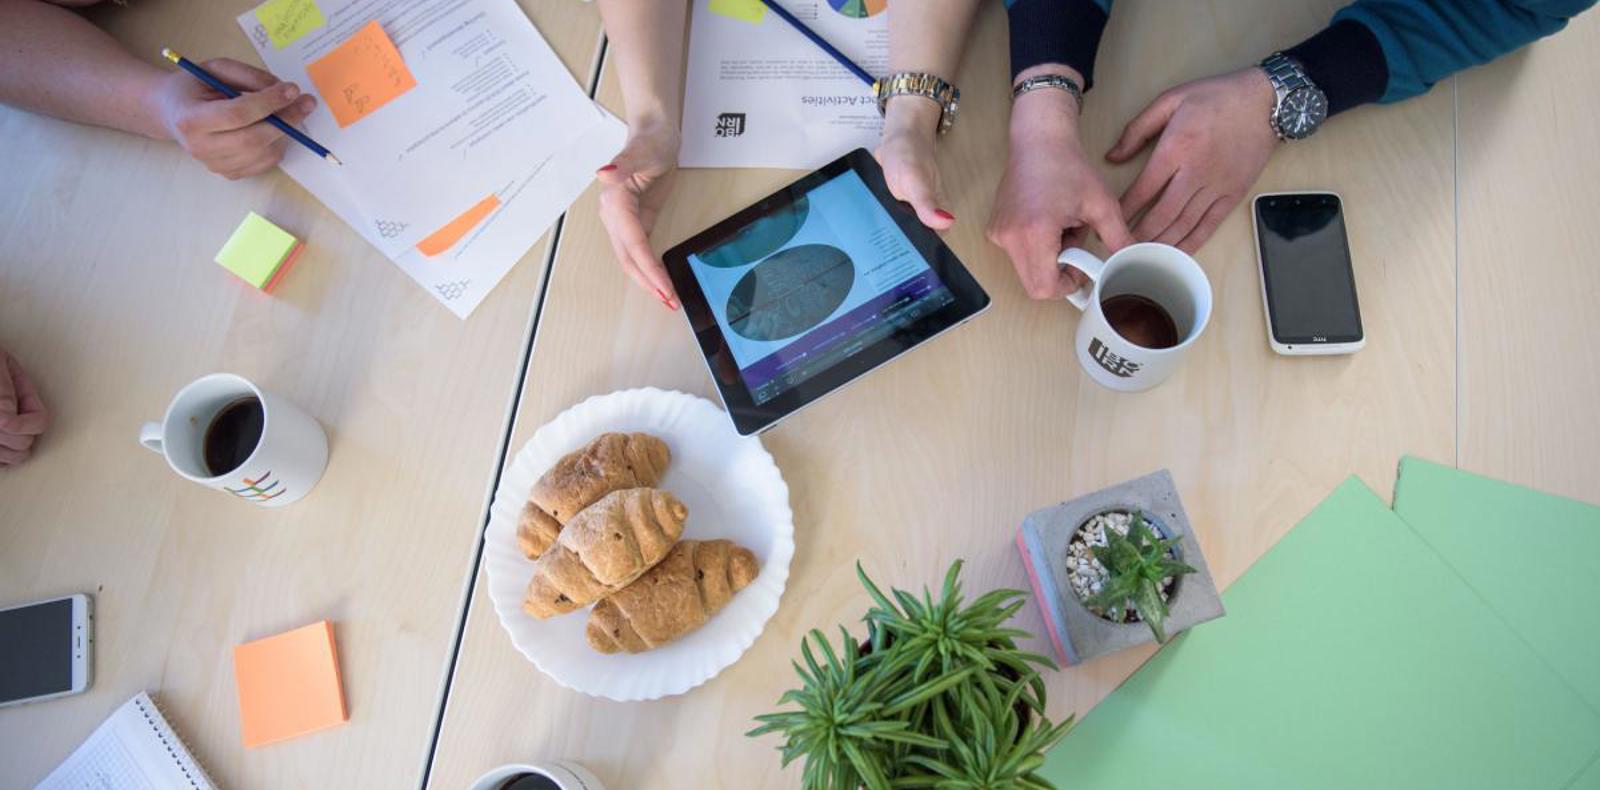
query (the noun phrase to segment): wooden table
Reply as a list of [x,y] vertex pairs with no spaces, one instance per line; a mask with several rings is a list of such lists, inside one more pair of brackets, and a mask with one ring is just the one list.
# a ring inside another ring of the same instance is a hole
[[[0,788],[30,787],[73,749],[112,710],[141,689],[150,689],[222,786],[241,788],[415,787],[427,759],[481,519],[514,397],[550,248],[541,241],[467,322],[459,321],[282,173],[234,184],[212,176],[173,146],[0,109],[0,343],[28,365],[53,412],[54,424],[31,463],[0,473],[0,601],[15,603],[85,590],[97,596],[96,677],[86,695],[0,711]],[[331,462],[317,491],[284,511],[262,511],[181,480],[134,440],[141,421],[158,418],[179,386],[216,369],[242,373],[304,407],[329,430]],[[334,621],[351,721],[338,731],[254,750],[242,750],[230,652],[235,644],[323,618]],[[154,61],[162,44],[185,51],[257,60],[233,18],[255,2],[146,1],[96,11],[117,36]],[[254,292],[210,261],[228,234],[253,208],[307,240],[306,255],[272,298]],[[600,42],[598,16],[590,4],[526,2],[527,12],[584,86],[590,84]]]
[[[784,423],[764,438],[791,486],[799,544],[783,606],[749,653],[717,678],[681,697],[629,704],[586,698],[540,675],[511,647],[477,578],[428,786],[455,789],[502,761],[563,757],[587,763],[610,786],[625,788],[791,787],[799,784],[799,766],[779,770],[775,739],[741,736],[793,681],[787,664],[806,628],[855,622],[868,603],[852,573],[858,557],[878,581],[908,588],[934,582],[953,558],[968,559],[968,589],[1027,585],[1010,539],[1030,510],[1153,470],[1171,468],[1218,583],[1229,584],[1350,472],[1387,496],[1400,455],[1410,453],[1600,502],[1600,365],[1599,275],[1590,264],[1600,244],[1600,156],[1593,149],[1600,104],[1581,89],[1589,52],[1600,43],[1600,14],[1581,19],[1564,35],[1398,106],[1359,109],[1277,155],[1253,191],[1333,187],[1345,198],[1368,338],[1367,349],[1351,357],[1282,359],[1266,347],[1249,217],[1237,210],[1200,255],[1218,301],[1212,325],[1183,372],[1158,389],[1139,395],[1115,395],[1085,380],[1072,357],[1073,310],[1025,300],[1005,258],[981,235],[1004,156],[1006,27],[997,3],[982,10],[962,72],[963,120],[939,151],[957,225],[946,237],[995,300],[988,314]],[[715,398],[682,317],[662,311],[616,271],[590,195],[574,207],[563,233],[511,439],[513,452],[544,422],[585,396],[637,385],[672,387]],[[1107,149],[1124,121],[1171,83],[1240,66],[1318,29],[1340,3],[1218,0],[1180,3],[1119,2],[1103,43],[1086,123],[1090,151]],[[780,170],[683,172],[654,237],[667,247],[796,177]],[[1052,713],[1085,712],[1151,654],[1147,647],[1060,672],[1049,678]],[[599,96],[610,107],[619,104],[615,75],[606,69]],[[1111,169],[1112,187],[1123,188],[1138,171],[1133,165]],[[1038,633],[1043,623],[1030,603],[1019,625]]]
[[[1217,296],[1216,318],[1189,364],[1172,382],[1144,395],[1114,395],[1085,380],[1071,356],[1072,311],[1024,300],[1004,257],[981,236],[1004,155],[1005,20],[996,3],[981,12],[960,81],[967,92],[961,125],[941,146],[941,167],[959,224],[947,238],[995,300],[990,313],[808,410],[764,437],[791,484],[798,548],[783,606],[748,655],[706,685],[678,698],[626,705],[574,695],[538,674],[511,646],[470,569],[502,448],[519,449],[537,426],[585,396],[648,383],[714,397],[686,326],[627,283],[612,261],[590,192],[575,205],[561,232],[528,371],[517,380],[551,249],[541,242],[467,323],[458,322],[284,176],[223,183],[168,146],[1,110],[0,341],[39,378],[57,422],[31,464],[0,474],[0,602],[95,590],[99,609],[95,688],[83,696],[0,712],[0,786],[26,786],[41,777],[117,705],[140,689],[152,688],[219,781],[230,787],[408,787],[458,788],[499,762],[561,755],[587,763],[613,788],[794,787],[799,770],[780,771],[773,741],[741,735],[791,682],[787,663],[804,629],[855,620],[866,603],[850,568],[859,557],[880,582],[909,587],[932,582],[953,557],[967,557],[969,587],[1025,585],[1009,539],[1027,511],[1157,468],[1172,469],[1218,582],[1229,583],[1349,472],[1385,493],[1404,452],[1600,502],[1600,354],[1596,354],[1600,193],[1599,102],[1586,93],[1587,53],[1600,43],[1600,14],[1578,20],[1568,32],[1399,106],[1361,109],[1276,157],[1255,189],[1335,188],[1345,195],[1370,345],[1352,358],[1281,360],[1265,346],[1248,219],[1237,211],[1201,253]],[[177,479],[132,439],[183,382],[218,368],[242,372],[303,405],[328,427],[333,450],[326,480],[310,498],[281,513],[247,509]],[[1108,148],[1123,122],[1168,84],[1244,64],[1323,25],[1338,0],[1164,3],[1123,0],[1108,30],[1085,128],[1092,151]],[[335,620],[352,722],[338,731],[247,752],[239,747],[229,647],[322,617]],[[168,43],[197,52],[248,56],[231,20],[247,0],[198,5],[146,0],[131,9],[101,9],[114,32],[144,53]],[[309,240],[307,256],[273,299],[249,293],[209,260],[247,209],[259,209]],[[662,249],[796,177],[786,171],[685,171],[654,238]],[[594,69],[599,24],[591,7],[566,1],[522,4],[582,82]],[[1150,655],[1146,648],[1052,675],[1052,713],[1084,712]],[[606,69],[599,98],[620,108],[615,75]],[[1109,170],[1114,189],[1130,183],[1137,166]],[[1043,623],[1030,603],[1019,624],[1037,632]]]

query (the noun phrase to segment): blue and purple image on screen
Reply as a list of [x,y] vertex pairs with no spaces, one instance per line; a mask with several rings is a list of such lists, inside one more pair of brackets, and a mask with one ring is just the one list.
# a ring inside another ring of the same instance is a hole
[[690,266],[706,297],[755,404],[761,404],[924,317],[954,302],[955,298],[858,175],[851,170],[816,187],[796,201],[753,222],[719,245],[689,256]]

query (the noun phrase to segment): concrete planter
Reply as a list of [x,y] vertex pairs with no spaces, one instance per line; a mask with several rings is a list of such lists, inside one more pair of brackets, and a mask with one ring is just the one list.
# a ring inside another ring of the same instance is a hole
[[1058,661],[1068,666],[1155,640],[1148,626],[1141,622],[1115,623],[1091,613],[1069,587],[1067,562],[1068,544],[1080,526],[1094,515],[1110,511],[1143,511],[1149,515],[1153,526],[1167,537],[1178,537],[1180,558],[1197,571],[1179,579],[1168,606],[1166,629],[1169,638],[1196,624],[1224,615],[1220,598],[1168,472],[1163,470],[1029,514],[1018,533],[1017,542]]

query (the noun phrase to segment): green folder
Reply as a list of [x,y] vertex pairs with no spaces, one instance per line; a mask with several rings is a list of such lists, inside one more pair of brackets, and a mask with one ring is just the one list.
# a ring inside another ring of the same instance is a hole
[[1048,757],[1044,776],[1063,788],[1340,788],[1468,789],[1577,788],[1600,777],[1600,717],[1446,561],[1357,479],[1351,477],[1223,594],[1229,616],[1186,633],[1167,646],[1095,709]]

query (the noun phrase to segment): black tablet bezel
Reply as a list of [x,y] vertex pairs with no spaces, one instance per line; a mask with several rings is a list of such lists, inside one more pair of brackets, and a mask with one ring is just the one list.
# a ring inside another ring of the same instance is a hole
[[[910,206],[895,199],[886,186],[882,170],[868,151],[858,148],[725,219],[666,252],[664,262],[716,386],[739,434],[755,435],[785,417],[942,332],[973,317],[988,306],[990,299],[950,248],[934,232],[923,226]],[[761,217],[787,206],[819,185],[853,169],[955,298],[952,303],[923,317],[759,405],[748,389],[688,261],[689,255],[715,247]]]

